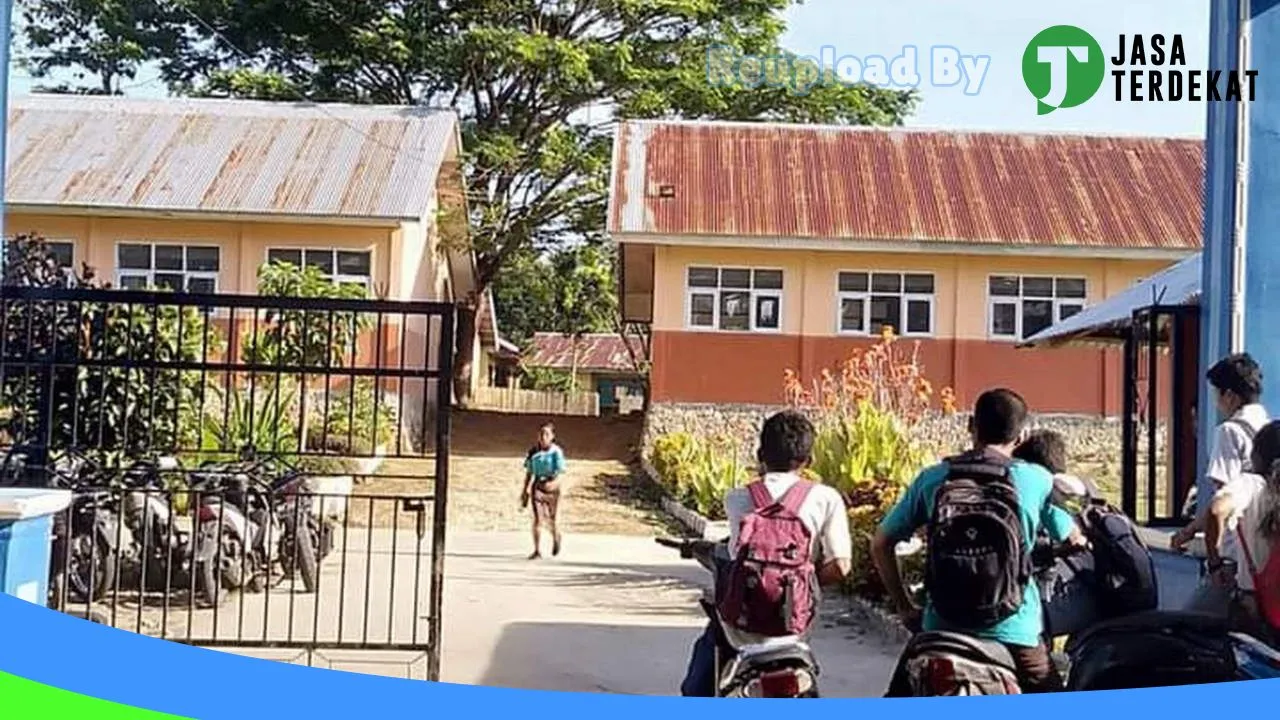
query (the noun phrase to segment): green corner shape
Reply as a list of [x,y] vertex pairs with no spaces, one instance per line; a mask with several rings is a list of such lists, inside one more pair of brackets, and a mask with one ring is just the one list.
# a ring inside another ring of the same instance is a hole
[[137,708],[78,694],[0,672],[0,718],[16,720],[31,718],[58,720],[65,718],[101,720],[194,720],[188,718]]

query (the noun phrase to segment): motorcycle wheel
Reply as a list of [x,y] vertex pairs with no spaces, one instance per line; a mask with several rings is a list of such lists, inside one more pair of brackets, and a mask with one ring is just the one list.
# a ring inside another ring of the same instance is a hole
[[306,592],[311,593],[315,592],[318,585],[318,563],[316,555],[317,535],[311,530],[307,528],[297,545],[297,562]]
[[108,543],[100,537],[80,534],[70,537],[71,547],[65,571],[66,584],[69,598],[81,603],[90,603],[100,601],[114,586],[117,573],[116,558],[111,551]]
[[279,550],[280,564],[286,578],[293,576],[296,571],[301,573],[304,587],[307,592],[314,592],[318,582],[318,567],[323,541],[321,532],[313,518],[308,518],[303,521],[300,532],[289,530],[281,535]]
[[224,527],[220,536],[217,553],[214,557],[214,561],[218,563],[223,583],[227,588],[236,589],[243,587],[245,583],[245,562],[243,557],[245,550],[240,538],[229,527]]

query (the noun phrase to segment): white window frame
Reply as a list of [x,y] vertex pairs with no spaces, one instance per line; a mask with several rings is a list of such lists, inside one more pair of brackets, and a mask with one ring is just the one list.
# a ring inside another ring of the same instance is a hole
[[[336,284],[349,283],[362,285],[368,293],[373,291],[373,284],[374,252],[369,248],[354,248],[331,246],[318,247],[304,246],[271,246],[265,249],[264,262],[271,262],[271,253],[275,251],[297,251],[303,253],[303,262],[305,262],[305,252],[326,252],[331,254],[333,273],[324,276]],[[342,274],[338,272],[337,252],[366,253],[369,257],[369,274],[364,276]]]
[[[786,287],[786,270],[779,267],[729,265],[721,265],[714,263],[695,263],[685,266],[683,278],[685,293],[684,317],[686,330],[697,332],[712,332],[738,334],[748,333],[781,334],[784,322],[784,298]],[[742,330],[720,328],[721,304],[721,292],[736,292],[747,293],[750,299],[749,318],[749,328]],[[719,282],[725,270],[732,271],[748,271],[754,285],[754,273],[758,271],[781,273],[783,280],[781,289],[725,288]],[[711,295],[713,299],[712,322],[710,326],[697,325],[693,324],[693,299],[694,295]],[[771,298],[776,301],[777,311],[777,327],[760,327],[757,323],[757,308],[759,298]],[[690,287],[689,282],[689,271],[695,268],[717,269],[717,287]]]
[[[1004,272],[987,274],[985,291],[987,296],[986,333],[989,340],[1016,343],[1026,340],[1024,336],[1023,301],[1052,301],[1053,318],[1050,326],[1062,322],[1062,306],[1079,306],[1077,314],[1088,308],[1089,278],[1081,275]],[[1011,335],[997,334],[993,326],[996,305],[1013,305],[1015,310],[1015,333]],[[1024,294],[1023,290],[1026,279],[1039,280],[1050,280],[1053,285],[1053,298],[1031,297]],[[991,283],[994,278],[1017,278],[1019,283],[1018,295],[997,296],[991,294]],[[1057,283],[1060,279],[1084,282],[1084,297],[1078,298],[1057,297]]]
[[[124,289],[123,277],[145,277],[149,289],[155,287],[155,274],[175,274],[183,276],[183,290],[186,294],[190,279],[202,279],[213,280],[213,294],[220,292],[220,283],[219,276],[223,268],[223,249],[218,243],[197,241],[143,240],[119,240],[115,243],[113,260],[116,289]],[[197,271],[187,270],[187,250],[194,247],[217,249],[218,271]],[[147,246],[150,250],[150,268],[146,270],[120,267],[120,248],[124,245],[138,245]],[[155,252],[157,246],[174,246],[183,248],[183,270],[156,269]]]
[[[836,297],[837,296],[835,326],[837,335],[857,337],[871,337],[870,303],[872,296],[898,295],[900,304],[899,314],[903,327],[894,329],[895,335],[905,337],[928,338],[937,337],[937,290],[938,276],[936,272],[919,270],[851,269],[837,270],[835,277]],[[929,311],[929,332],[908,332],[906,328],[908,313],[908,305],[910,301],[923,301],[928,303]],[[861,300],[863,304],[863,314],[864,326],[862,330],[847,330],[843,328],[843,305],[845,300]],[[876,292],[871,289],[872,276],[876,274],[889,275],[900,275],[903,290],[897,292]],[[926,275],[932,278],[934,285],[934,292],[930,294],[909,292],[905,290],[905,275]],[[868,281],[867,291],[840,291],[840,278],[841,274],[866,274]]]

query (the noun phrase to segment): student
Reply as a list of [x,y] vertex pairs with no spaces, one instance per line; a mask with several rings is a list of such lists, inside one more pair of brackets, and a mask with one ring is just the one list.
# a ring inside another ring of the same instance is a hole
[[538,442],[528,452],[525,462],[526,473],[521,499],[522,506],[527,507],[532,499],[533,507],[533,521],[532,528],[534,548],[529,560],[540,559],[541,524],[544,519],[547,523],[553,539],[552,554],[557,557],[560,552],[562,538],[557,525],[559,500],[561,495],[560,478],[565,470],[565,458],[562,450],[555,442],[555,427],[549,422],[540,427]]
[[[785,411],[767,418],[761,430],[757,457],[763,468],[763,477],[755,483],[764,489],[773,501],[784,502],[790,491],[801,494],[796,513],[811,539],[811,550],[818,582],[824,586],[839,583],[850,573],[852,561],[852,545],[844,501],[838,491],[831,487],[802,480],[800,473],[810,464],[815,432],[813,426],[805,416],[793,411]],[[695,644],[681,692],[683,696],[712,697],[716,694],[715,659],[718,644],[723,655],[729,650],[718,636],[714,624],[710,624]],[[740,527],[744,518],[758,509],[749,486],[729,491],[723,503],[730,528],[729,549],[731,557],[737,556]]]
[[[985,392],[977,399],[969,425],[974,449],[922,471],[880,525],[872,543],[872,558],[886,589],[908,627],[959,632],[1003,643],[1015,659],[1020,684],[1027,693],[1061,690],[1062,682],[1042,639],[1043,623],[1040,593],[1029,572],[1029,556],[1042,526],[1054,542],[1086,543],[1070,515],[1051,503],[1052,477],[1044,468],[1011,458],[1029,416],[1025,401],[1015,392],[1001,388]],[[926,577],[929,602],[922,614],[905,591],[894,549],[924,527],[930,531]],[[968,528],[982,527],[977,552],[986,553],[990,562],[975,562],[974,549],[962,546],[976,537],[971,532],[945,532],[953,526],[934,513],[940,503],[949,511],[967,513]],[[988,499],[1000,498],[1001,511],[991,509],[998,503],[962,507],[966,486],[981,488]],[[995,556],[992,547],[1013,547],[1021,550],[1018,557]],[[947,591],[947,587],[966,587],[965,595]],[[988,569],[990,574],[975,574],[974,566]]]
[[1067,465],[1068,449],[1065,437],[1059,432],[1045,429],[1033,431],[1027,435],[1026,439],[1013,451],[1012,458],[1043,467],[1053,475],[1053,488],[1051,500],[1056,505],[1070,511],[1075,510],[1079,500],[1088,497],[1096,497],[1098,493],[1096,486],[1088,480],[1068,473]]
[[[1216,495],[1206,517],[1205,532],[1207,584],[1215,588],[1223,606],[1213,608],[1228,618],[1234,629],[1253,635],[1268,643],[1274,639],[1275,630],[1262,618],[1255,595],[1253,573],[1262,570],[1266,565],[1274,544],[1280,537],[1280,422],[1270,422],[1258,431],[1253,442],[1250,465],[1257,472],[1245,472]],[[1224,558],[1221,547],[1227,534],[1234,538],[1235,557]],[[1207,610],[1203,601],[1199,607]]]
[[[1214,403],[1224,421],[1218,426],[1211,445],[1206,474],[1216,493],[1250,470],[1249,464],[1254,436],[1268,420],[1266,409],[1258,402],[1262,392],[1262,374],[1256,362],[1246,353],[1225,357],[1208,370],[1206,376],[1212,390]],[[1197,508],[1195,518],[1172,537],[1171,546],[1176,550],[1183,550],[1198,533],[1204,530],[1208,513],[1213,501],[1212,495],[1203,502],[1196,501]],[[1224,540],[1224,551],[1230,553],[1235,541],[1227,536]]]

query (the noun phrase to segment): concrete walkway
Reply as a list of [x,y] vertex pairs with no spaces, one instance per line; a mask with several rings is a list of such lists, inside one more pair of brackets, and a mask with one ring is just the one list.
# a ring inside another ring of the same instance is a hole
[[[691,645],[705,623],[695,603],[707,575],[701,567],[654,543],[652,538],[597,535],[567,536],[562,557],[535,562],[525,561],[530,541],[523,533],[456,533],[449,538],[442,669],[444,681],[514,688],[658,695],[677,695]],[[862,636],[853,628],[826,623],[815,634],[814,646],[822,666],[821,686],[825,697],[877,696],[883,692],[898,649],[885,647],[877,639]]]

